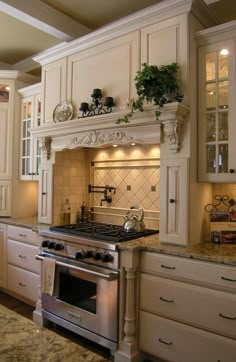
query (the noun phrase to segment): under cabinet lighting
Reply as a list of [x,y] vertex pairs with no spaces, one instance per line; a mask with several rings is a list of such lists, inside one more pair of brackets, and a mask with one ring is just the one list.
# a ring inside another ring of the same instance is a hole
[[5,89],[5,90],[10,91],[10,86],[6,86]]
[[131,143],[131,146],[135,146],[136,144],[135,143]]
[[117,144],[113,144],[114,149],[115,148],[119,146]]

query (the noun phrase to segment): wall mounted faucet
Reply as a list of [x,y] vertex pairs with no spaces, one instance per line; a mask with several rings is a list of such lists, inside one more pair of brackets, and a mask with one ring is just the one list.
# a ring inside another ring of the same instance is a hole
[[[104,196],[100,201],[100,206],[102,206],[102,203],[105,202],[109,203],[109,205],[112,201],[112,196],[107,194],[113,191],[114,195],[116,191],[116,188],[112,186],[104,185],[106,186],[97,186],[89,184],[88,187],[88,192],[91,193],[103,193],[104,195]],[[98,189],[102,189],[101,191]],[[99,190],[96,190],[97,189]]]

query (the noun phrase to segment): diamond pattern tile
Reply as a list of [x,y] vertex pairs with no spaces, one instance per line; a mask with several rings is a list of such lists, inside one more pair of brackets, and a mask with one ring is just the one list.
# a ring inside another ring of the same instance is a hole
[[[130,167],[128,168],[120,166],[118,167],[94,168],[94,185],[101,186],[107,185],[116,187],[116,194],[111,193],[112,199],[112,207],[130,208],[133,205],[138,205],[146,209],[155,210],[160,210],[160,171],[159,167],[150,166],[150,167],[142,166],[144,167]],[[94,206],[100,206],[100,201],[104,196],[101,194],[94,194]],[[127,186],[131,186],[131,190],[127,190]],[[151,187],[155,186],[155,191],[152,191]]]

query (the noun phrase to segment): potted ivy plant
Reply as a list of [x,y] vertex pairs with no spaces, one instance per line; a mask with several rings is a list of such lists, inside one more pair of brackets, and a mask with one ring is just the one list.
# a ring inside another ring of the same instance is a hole
[[179,67],[177,63],[172,63],[168,65],[157,66],[155,65],[147,65],[145,62],[142,66],[142,69],[137,72],[135,79],[135,85],[138,97],[136,100],[132,100],[131,105],[131,109],[129,113],[122,117],[117,120],[116,123],[129,123],[129,119],[133,116],[135,110],[143,111],[143,107],[144,101],[151,103],[157,106],[156,113],[155,112],[157,121],[161,113],[161,109],[166,103],[170,103],[176,101],[181,102],[183,98],[178,83],[177,74]]

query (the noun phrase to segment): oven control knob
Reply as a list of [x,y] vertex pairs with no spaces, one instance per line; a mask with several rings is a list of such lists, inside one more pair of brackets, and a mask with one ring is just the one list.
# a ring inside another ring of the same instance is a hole
[[42,243],[42,247],[48,247],[49,243],[49,240],[43,240]]
[[111,254],[107,253],[103,255],[102,261],[105,262],[112,262],[113,260],[113,256]]
[[94,255],[93,254],[92,250],[88,250],[84,252],[86,253],[85,254],[84,258],[90,258]]
[[55,249],[56,245],[56,243],[54,242],[49,242],[48,247],[48,249]]
[[61,243],[56,243],[55,246],[55,250],[63,250],[64,249],[64,245]]
[[82,250],[80,250],[75,253],[75,258],[78,259],[84,259],[85,257],[85,252]]
[[102,252],[94,252],[93,258],[96,260],[103,260],[104,253]]

